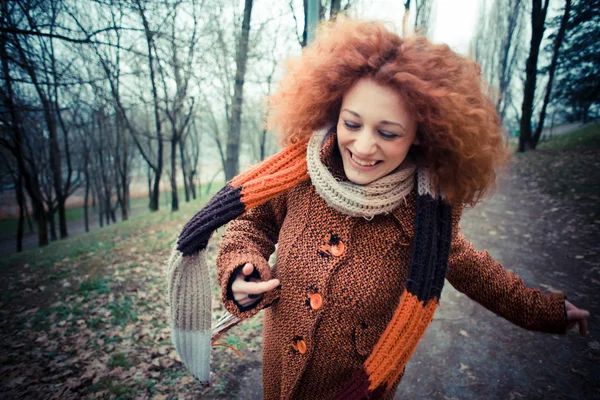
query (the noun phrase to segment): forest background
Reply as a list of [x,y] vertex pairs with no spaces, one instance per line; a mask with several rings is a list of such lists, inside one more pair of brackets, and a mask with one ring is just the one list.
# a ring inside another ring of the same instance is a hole
[[[278,151],[273,133],[264,129],[265,98],[276,86],[287,57],[298,55],[307,42],[307,0],[274,2],[193,0],[141,1],[97,0],[73,1],[63,0],[41,1],[21,0],[2,3],[0,18],[0,56],[2,60],[0,84],[0,231],[4,254],[33,247],[68,237],[70,228],[77,233],[125,220],[132,214],[159,210],[162,204],[177,212],[182,201],[189,202],[237,174],[242,169]],[[429,0],[397,1],[343,1],[319,2],[319,19],[327,20],[341,13],[354,17],[390,19],[402,35],[423,34],[436,41],[449,42],[457,50],[479,62],[509,137],[518,137],[518,151],[535,149],[544,131],[549,134],[555,126],[571,123],[585,123],[598,117],[599,79],[599,1],[573,0],[466,0],[455,2]]]

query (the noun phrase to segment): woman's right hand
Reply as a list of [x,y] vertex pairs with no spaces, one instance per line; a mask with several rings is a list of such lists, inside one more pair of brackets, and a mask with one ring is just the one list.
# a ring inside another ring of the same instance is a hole
[[234,299],[241,306],[246,307],[258,302],[262,299],[264,293],[272,290],[281,284],[278,279],[272,279],[268,281],[261,281],[258,279],[250,276],[254,271],[254,267],[251,263],[246,263],[239,273],[238,272],[231,287]]

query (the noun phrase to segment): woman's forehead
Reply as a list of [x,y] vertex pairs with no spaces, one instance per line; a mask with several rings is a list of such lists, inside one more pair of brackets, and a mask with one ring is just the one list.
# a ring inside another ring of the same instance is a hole
[[403,120],[407,118],[409,114],[403,98],[395,89],[389,86],[382,85],[369,78],[362,78],[355,83],[344,95],[342,101],[341,112],[363,119],[371,119],[381,121],[388,121]]

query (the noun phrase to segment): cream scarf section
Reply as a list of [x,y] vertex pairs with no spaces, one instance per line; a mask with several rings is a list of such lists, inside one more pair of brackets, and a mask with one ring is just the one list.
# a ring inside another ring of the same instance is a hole
[[325,142],[332,133],[327,129],[314,132],[308,144],[306,157],[307,169],[312,183],[320,197],[324,199],[329,206],[342,213],[354,217],[362,217],[370,219],[379,214],[388,214],[398,207],[414,187],[416,166],[410,163],[404,163],[392,173],[366,185],[359,185],[351,182],[341,181],[334,177],[327,167],[321,161],[320,152]]

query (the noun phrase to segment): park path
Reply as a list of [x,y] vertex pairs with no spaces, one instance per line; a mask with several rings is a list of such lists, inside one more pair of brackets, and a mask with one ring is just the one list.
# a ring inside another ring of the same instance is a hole
[[485,249],[506,267],[521,276],[528,287],[534,287],[544,291],[559,290],[566,293],[570,302],[589,311],[592,315],[588,320],[590,332],[586,338],[572,330],[565,336],[526,331],[497,316],[457,291],[447,282],[435,317],[407,367],[405,376],[395,398],[404,399],[600,399],[600,313],[599,297],[600,282],[599,241],[600,221],[587,218],[576,208],[542,193],[533,177],[525,177],[515,172],[514,163],[501,180],[497,191],[493,197],[465,212],[461,222],[462,231],[478,250]]
[[[544,291],[563,290],[572,303],[591,312],[588,337],[581,337],[574,330],[565,335],[552,335],[524,330],[499,317],[457,291],[447,282],[441,297],[440,305],[433,321],[408,364],[404,378],[397,392],[396,399],[596,399],[600,399],[600,345],[599,341],[600,311],[598,295],[600,287],[599,237],[600,221],[590,221],[575,208],[540,192],[535,181],[515,172],[514,163],[501,179],[494,196],[465,212],[461,222],[462,231],[478,250],[486,250],[506,267],[521,276],[527,285]],[[245,365],[241,360],[236,369],[240,375],[239,386],[229,398],[250,399],[262,398],[260,362],[252,361]]]

